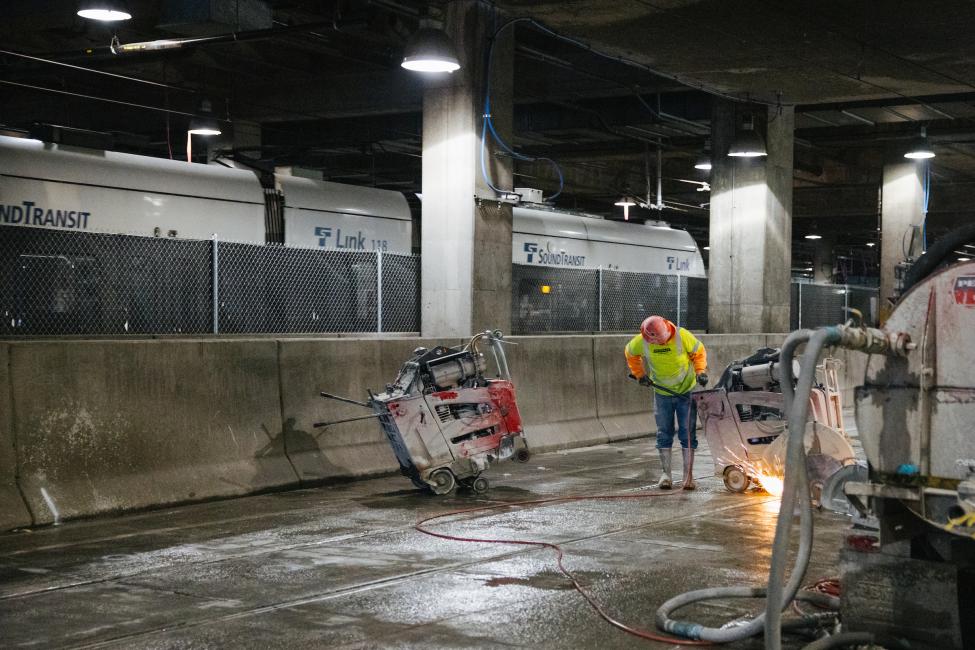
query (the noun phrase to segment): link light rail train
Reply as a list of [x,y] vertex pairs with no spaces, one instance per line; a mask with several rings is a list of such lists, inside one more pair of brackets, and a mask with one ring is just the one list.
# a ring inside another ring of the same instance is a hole
[[[200,164],[45,143],[36,140],[0,136],[0,226],[110,233],[167,238],[252,243],[275,243],[290,247],[339,251],[378,251],[406,255],[412,253],[412,223],[409,205],[400,192],[320,181],[284,174],[263,174],[246,169]],[[514,208],[512,262],[522,265],[569,269],[598,268],[645,273],[675,273],[704,278],[702,257],[689,233],[659,223],[634,225],[525,203]]]
[[[411,253],[411,214],[405,198],[398,192],[340,184],[278,174],[274,175],[274,189],[264,187],[253,171],[48,144],[33,140],[0,136],[0,224],[189,239],[212,239],[254,243],[278,241],[288,246],[334,250],[383,251],[402,254]],[[628,224],[545,208],[517,206],[514,210],[512,262],[521,264],[575,268],[607,268],[633,272],[680,273],[703,278],[704,266],[694,241],[685,231],[654,224]],[[273,203],[283,197],[282,211]]]

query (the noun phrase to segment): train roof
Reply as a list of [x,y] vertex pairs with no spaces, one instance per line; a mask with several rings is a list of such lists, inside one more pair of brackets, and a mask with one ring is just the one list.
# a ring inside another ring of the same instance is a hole
[[117,152],[53,144],[32,139],[0,136],[0,175],[92,186],[261,204],[265,201],[262,188],[254,172],[215,165],[190,164],[186,162]]
[[572,212],[537,206],[528,207],[519,205],[512,210],[515,220],[513,231],[522,233],[543,235],[551,237],[578,238],[611,243],[632,244],[651,244],[657,247],[683,251],[699,251],[696,243],[687,231],[673,228],[662,222],[632,223],[608,220],[598,216],[579,212]]
[[277,175],[276,179],[278,187],[284,194],[286,207],[291,208],[364,216],[380,217],[407,221],[411,220],[410,208],[403,194],[395,191],[316,180],[302,177]]

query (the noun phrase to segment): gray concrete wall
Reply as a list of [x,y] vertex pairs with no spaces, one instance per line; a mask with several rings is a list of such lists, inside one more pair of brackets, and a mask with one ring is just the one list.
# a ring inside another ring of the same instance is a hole
[[275,341],[212,341],[124,341],[17,343],[10,346],[12,383],[20,486],[37,523],[50,523],[59,519],[220,496],[240,495],[298,483],[284,452]]
[[528,442],[533,450],[540,451],[608,442],[608,437],[597,417],[593,343],[593,336],[525,336],[511,338],[516,345],[507,346],[507,355]]
[[9,368],[10,362],[10,346],[0,342],[0,531],[32,524],[32,520],[17,486],[17,458],[13,426],[13,408]]
[[[109,341],[14,342],[0,346],[0,385],[0,527],[8,528],[106,512],[251,493],[257,491],[395,471],[398,464],[374,419],[314,429],[312,423],[368,415],[367,409],[320,398],[321,390],[357,399],[366,399],[366,389],[382,390],[416,346],[458,345],[460,340],[340,339]],[[629,337],[621,335],[513,337],[507,352],[530,447],[537,451],[583,446],[652,433],[652,393],[629,379],[622,349]],[[785,335],[702,335],[714,381],[728,362],[745,357],[760,346],[780,344]],[[865,359],[846,358],[848,368],[861,367]],[[31,518],[19,492],[25,495]]]

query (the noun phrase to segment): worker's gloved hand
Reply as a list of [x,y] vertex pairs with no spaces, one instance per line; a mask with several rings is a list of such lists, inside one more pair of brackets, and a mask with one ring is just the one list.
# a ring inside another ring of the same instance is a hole
[[702,372],[696,375],[697,382],[700,386],[704,387],[708,384],[709,378],[707,374]]

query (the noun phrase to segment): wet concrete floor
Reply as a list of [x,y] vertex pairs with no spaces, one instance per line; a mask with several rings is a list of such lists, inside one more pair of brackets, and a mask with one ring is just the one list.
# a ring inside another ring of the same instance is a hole
[[[132,648],[485,647],[674,647],[635,638],[605,623],[557,570],[553,551],[544,548],[449,541],[420,534],[412,527],[419,518],[457,509],[568,495],[653,494],[660,463],[649,439],[534,456],[527,464],[504,462],[488,472],[493,487],[483,496],[461,491],[443,498],[415,490],[407,479],[395,476],[84,521],[0,535],[0,647]],[[765,583],[778,500],[761,492],[730,494],[717,477],[699,479],[699,490],[645,498],[506,507],[432,522],[430,529],[467,537],[527,539],[559,543],[565,551],[565,564],[610,612],[629,625],[652,629],[656,605],[679,592],[709,586]],[[834,575],[847,520],[831,513],[819,513],[809,580]],[[713,625],[760,611],[760,601],[727,601],[688,608],[686,618]],[[712,466],[706,447],[699,451],[696,475],[708,475]],[[809,640],[788,636],[788,647],[801,647]],[[680,475],[680,451],[674,450],[675,473]],[[727,647],[759,648],[756,640]]]

